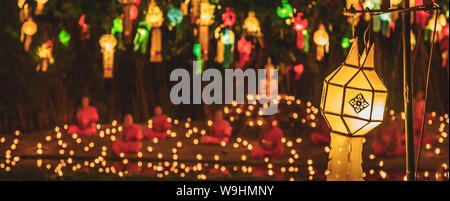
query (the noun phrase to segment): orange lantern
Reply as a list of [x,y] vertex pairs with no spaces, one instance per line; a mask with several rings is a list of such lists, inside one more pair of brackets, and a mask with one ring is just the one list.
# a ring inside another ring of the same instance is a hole
[[149,26],[151,26],[152,30],[152,34],[150,54],[150,62],[161,62],[162,60],[161,50],[162,50],[161,34],[161,30],[160,28],[163,22],[164,18],[163,19],[163,14],[160,8],[159,8],[154,0],[152,0],[148,8],[148,12],[146,16],[146,21]]
[[54,59],[52,53],[53,44],[52,41],[48,40],[48,41],[44,43],[38,48],[37,53],[37,54],[40,59],[40,63],[37,65],[36,70],[37,71],[39,71],[46,72],[48,68],[48,63],[52,64],[54,63]]
[[249,11],[247,18],[244,20],[243,29],[250,35],[254,35],[258,36],[261,35],[261,30],[259,20],[255,17],[255,13],[253,11]]
[[325,53],[328,53],[329,49],[329,37],[328,33],[327,33],[324,25],[322,24],[320,24],[318,30],[314,33],[313,38],[314,41],[317,46],[316,49],[316,59],[319,61],[323,59]]
[[208,60],[208,56],[209,38],[209,25],[211,25],[214,21],[213,19],[214,15],[215,5],[211,5],[210,3],[206,2],[202,2],[200,5],[200,17],[197,22],[199,26],[199,42],[201,47],[202,57],[203,60]]
[[113,78],[114,60],[114,56],[115,48],[117,44],[117,40],[116,39],[113,35],[109,34],[106,34],[102,35],[99,41],[99,43],[101,47],[101,51],[103,55],[103,66],[104,70],[103,77],[106,78]]
[[35,0],[37,4],[37,7],[35,9],[35,15],[41,15],[44,8],[44,5],[49,1],[47,0]]
[[31,43],[32,41],[32,37],[37,31],[37,25],[33,20],[32,18],[28,18],[28,20],[22,24],[21,33],[21,41],[22,43],[25,39],[24,46],[25,51],[28,51]]

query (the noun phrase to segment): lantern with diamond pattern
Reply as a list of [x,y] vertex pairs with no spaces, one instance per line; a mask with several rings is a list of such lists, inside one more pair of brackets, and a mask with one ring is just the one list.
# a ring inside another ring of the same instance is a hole
[[382,122],[384,116],[385,106],[387,95],[387,89],[377,74],[374,67],[374,51],[373,46],[365,50],[362,56],[359,55],[358,50],[357,40],[355,39],[347,57],[344,63],[333,72],[325,78],[320,106],[322,113],[331,129],[331,146],[327,174],[327,180],[363,180],[362,163],[361,155],[362,153],[363,136]]

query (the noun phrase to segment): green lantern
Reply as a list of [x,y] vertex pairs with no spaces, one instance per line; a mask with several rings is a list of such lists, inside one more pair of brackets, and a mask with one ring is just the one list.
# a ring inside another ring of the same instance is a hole
[[350,48],[350,43],[349,38],[346,37],[342,39],[341,46],[342,48],[347,49],[349,46]]
[[116,17],[115,19],[114,17],[113,23],[113,27],[111,29],[111,34],[114,35],[115,35],[116,32],[120,33],[124,32],[123,31],[122,19],[120,17]]
[[277,7],[277,14],[279,17],[284,19],[289,17],[291,16],[293,12],[293,8],[292,7],[287,1],[288,0],[282,0],[282,4],[281,7]]
[[70,34],[67,31],[63,30],[58,34],[59,41],[64,45],[67,46],[71,38]]

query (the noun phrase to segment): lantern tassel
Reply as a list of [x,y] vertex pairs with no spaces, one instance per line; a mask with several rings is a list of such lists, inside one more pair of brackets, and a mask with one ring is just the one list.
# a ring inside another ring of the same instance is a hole
[[331,148],[329,155],[329,158],[327,174],[327,181],[363,181],[362,160],[362,146],[364,141],[364,137],[350,137],[330,132],[331,140],[330,144]]

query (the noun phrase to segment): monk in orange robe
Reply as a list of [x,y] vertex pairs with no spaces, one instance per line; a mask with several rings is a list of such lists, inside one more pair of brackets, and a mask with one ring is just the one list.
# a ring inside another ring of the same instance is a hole
[[124,118],[124,123],[123,136],[122,140],[114,142],[115,143],[111,146],[115,154],[119,155],[122,153],[126,154],[129,153],[135,153],[139,152],[142,148],[142,143],[139,141],[143,139],[143,136],[141,128],[139,125],[133,123],[133,119],[131,115],[127,114]]
[[89,98],[87,97],[83,97],[81,101],[82,103],[82,108],[81,108],[77,111],[77,115],[78,125],[73,125],[69,126],[68,131],[69,134],[73,134],[75,133],[79,135],[84,135],[88,136],[96,134],[97,131],[96,126],[97,121],[98,122],[99,118],[97,110],[95,107],[89,105]]
[[167,132],[170,128],[172,123],[168,122],[168,117],[165,115],[163,115],[162,108],[158,106],[154,108],[154,112],[155,116],[152,119],[152,128],[149,128],[144,131],[144,136],[149,140],[154,140],[152,139],[156,138],[159,140],[165,140],[168,136]]
[[263,130],[261,135],[260,146],[256,146],[252,149],[251,156],[254,158],[262,158],[266,157],[273,158],[278,158],[282,156],[283,154],[283,146],[282,139],[284,136],[283,132],[278,126],[277,127],[278,123],[276,120],[266,120],[264,124],[263,125]]
[[212,125],[210,131],[213,135],[214,136],[207,136],[205,135],[201,137],[200,142],[200,143],[205,144],[220,144],[223,140],[223,142],[228,143],[229,137],[232,133],[232,128],[229,124],[229,122],[223,119],[223,114],[221,110],[217,110],[215,113],[215,120]]

